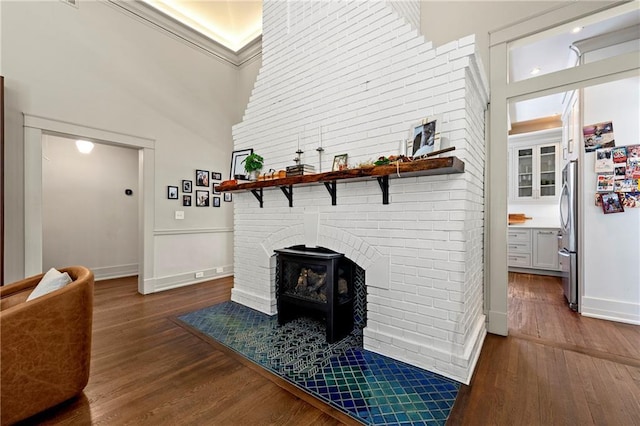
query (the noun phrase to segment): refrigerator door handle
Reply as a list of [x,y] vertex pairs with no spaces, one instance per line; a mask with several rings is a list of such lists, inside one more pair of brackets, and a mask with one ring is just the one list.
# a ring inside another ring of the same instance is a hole
[[566,232],[568,229],[568,225],[569,225],[565,217],[564,217],[562,205],[563,205],[563,200],[566,196],[567,200],[567,203],[571,202],[568,200],[569,196],[568,191],[569,190],[568,186],[566,182],[564,182],[563,185],[560,197],[559,207],[561,224],[562,229]]
[[567,248],[562,248],[562,249],[558,251],[558,254],[564,257],[570,257],[570,252],[565,249]]

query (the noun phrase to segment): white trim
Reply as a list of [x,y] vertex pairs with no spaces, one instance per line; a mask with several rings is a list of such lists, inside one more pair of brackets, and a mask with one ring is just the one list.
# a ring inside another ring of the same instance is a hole
[[128,1],[106,0],[105,4],[119,11],[148,26],[164,33],[172,38],[215,58],[236,67],[243,65],[260,54],[262,47],[262,35],[258,36],[237,51],[233,50],[193,29],[153,7],[141,1]]
[[249,307],[269,315],[275,315],[277,312],[277,308],[275,304],[275,299],[263,297],[264,296],[254,293],[250,293],[245,290],[234,287],[231,291],[231,299],[232,301]]
[[488,271],[487,275],[488,279],[485,283],[485,289],[487,293],[488,331],[492,333],[506,336],[508,332],[507,315],[507,284],[508,280],[507,261],[507,222],[508,178],[507,174],[508,154],[507,108],[506,93],[507,71],[507,47],[505,42],[497,46],[490,47],[490,62],[491,69],[490,82],[491,86],[490,121],[490,136],[486,155],[487,169],[485,187],[486,195],[486,219],[487,228],[486,232],[488,236],[485,267]]
[[634,1],[621,1],[614,3],[603,5],[597,2],[581,1],[552,8],[533,17],[527,18],[515,23],[511,24],[507,27],[496,30],[489,33],[490,38],[489,47],[526,38],[522,43],[530,43],[535,40],[530,36],[541,37],[546,37],[545,31],[579,19],[585,18],[585,24],[599,21],[603,19],[603,15],[597,14],[600,12],[606,13],[608,18],[632,11],[637,9],[637,3]]
[[586,81],[590,84],[595,79],[605,79],[610,76],[626,72],[635,72],[637,75],[638,65],[638,52],[629,53],[582,65],[572,68],[551,73],[537,77],[508,84],[506,96],[510,99],[517,101],[525,100],[541,96],[541,92],[552,93],[563,92],[579,86],[584,87]]
[[192,229],[160,229],[154,230],[154,236],[177,235],[197,234],[220,233],[232,233],[234,232],[233,228],[196,228]]
[[24,128],[24,135],[24,256],[24,276],[33,276],[43,272],[42,258],[43,246],[42,236],[43,232],[42,213],[42,130],[37,128]]
[[508,142],[510,146],[519,146],[522,144],[526,145],[531,144],[539,145],[553,143],[560,143],[562,139],[562,127],[556,127],[558,128],[547,129],[531,132],[517,134],[508,136]]
[[140,193],[138,209],[139,227],[138,235],[139,257],[138,291],[143,294],[154,292],[153,281],[147,277],[153,277],[154,267],[153,235],[154,221],[154,209],[155,141],[152,139],[90,127],[54,119],[24,113],[24,176],[25,196],[24,215],[25,225],[24,257],[25,276],[31,276],[42,272],[42,161],[42,134],[54,134],[69,137],[78,137],[103,143],[138,149],[139,155],[139,183]]
[[118,265],[113,266],[101,267],[91,267],[90,269],[94,274],[95,281],[105,280],[126,277],[138,275],[138,271],[139,265],[136,263],[132,264]]
[[68,137],[82,136],[82,137],[99,143],[136,148],[147,148],[154,149],[155,141],[152,139],[121,133],[96,128],[59,120],[24,113],[24,126],[27,128],[32,128],[44,130],[49,134],[53,134]]
[[173,275],[155,278],[154,283],[154,290],[155,292],[168,290],[221,278],[233,276],[233,265],[227,265],[222,267],[224,272],[216,272],[217,268],[211,268],[203,271],[204,273],[203,278],[194,279],[195,271]]
[[615,300],[604,299],[584,296],[581,303],[581,312],[583,316],[631,324],[640,325],[640,304],[636,303],[632,303]]
[[486,319],[484,315],[479,317],[473,332],[472,339],[472,343],[467,345],[464,354],[463,359],[468,360],[468,373],[466,379],[462,382],[467,385],[470,383],[482,350],[483,344],[487,334],[486,325]]

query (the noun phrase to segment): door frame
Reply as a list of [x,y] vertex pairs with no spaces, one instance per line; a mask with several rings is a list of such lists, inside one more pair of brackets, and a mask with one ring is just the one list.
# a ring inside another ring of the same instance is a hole
[[138,204],[138,293],[145,294],[153,292],[153,274],[154,268],[153,259],[154,196],[155,154],[155,140],[81,125],[24,113],[24,162],[25,192],[24,221],[25,225],[24,246],[24,269],[25,277],[42,273],[43,246],[42,215],[42,135],[47,134],[72,138],[80,138],[100,143],[130,148],[138,150],[138,185],[140,194]]
[[491,98],[489,110],[489,138],[487,142],[487,156],[485,173],[486,209],[487,218],[486,227],[485,310],[487,314],[489,332],[506,336],[508,332],[507,305],[508,282],[507,259],[507,223],[508,179],[506,166],[508,159],[508,102],[516,102],[603,83],[637,75],[638,71],[637,53],[632,53],[603,60],[517,82],[508,82],[508,54],[509,44],[531,36],[542,35],[546,30],[563,25],[569,26],[574,20],[587,19],[595,22],[603,17],[595,15],[601,13],[614,15],[637,9],[635,2],[623,2],[605,6],[583,2],[568,5],[490,34],[489,50],[490,54],[490,76]]

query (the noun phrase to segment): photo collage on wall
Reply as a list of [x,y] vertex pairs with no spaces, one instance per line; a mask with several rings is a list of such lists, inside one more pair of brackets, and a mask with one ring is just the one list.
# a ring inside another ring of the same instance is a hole
[[[598,148],[594,150],[596,156],[595,163],[595,170],[597,174],[596,185],[596,197],[595,202],[596,206],[602,207],[604,213],[615,213],[624,211],[624,208],[640,208],[640,145],[629,145],[627,146],[619,146]],[[592,128],[597,126],[586,126]]]
[[[182,196],[179,197],[179,186],[167,186],[168,199],[182,199],[182,207],[189,207],[194,205],[197,207],[221,207],[221,202],[220,191],[216,190],[216,186],[219,186],[222,180],[222,174],[218,172],[210,172],[206,170],[195,170],[195,200],[194,195],[193,180],[182,180]],[[224,201],[231,202],[231,194],[224,193]],[[208,189],[201,189],[204,187]]]

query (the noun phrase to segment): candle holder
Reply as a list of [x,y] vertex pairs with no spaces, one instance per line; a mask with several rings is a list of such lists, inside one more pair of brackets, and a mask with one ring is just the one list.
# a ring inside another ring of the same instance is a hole
[[322,170],[322,153],[325,151],[322,146],[319,146],[316,150],[318,153],[318,160],[319,166],[318,170],[321,174]]

